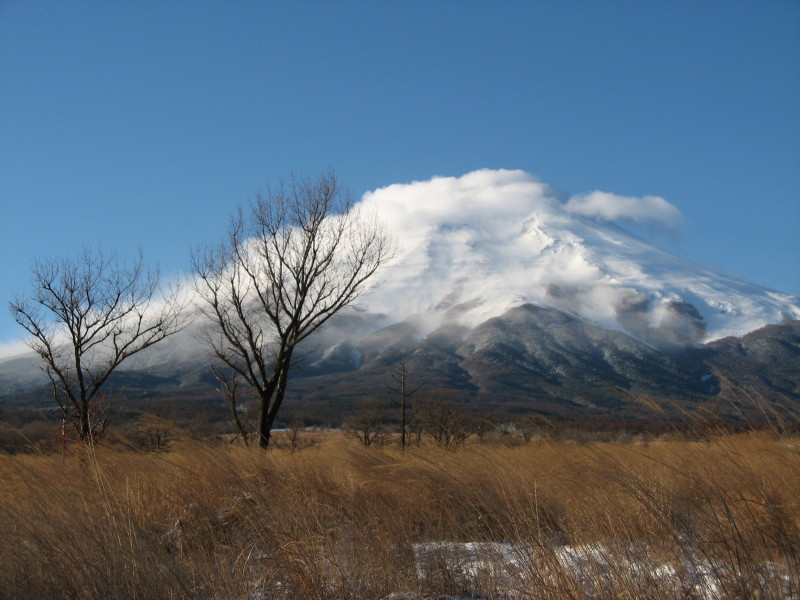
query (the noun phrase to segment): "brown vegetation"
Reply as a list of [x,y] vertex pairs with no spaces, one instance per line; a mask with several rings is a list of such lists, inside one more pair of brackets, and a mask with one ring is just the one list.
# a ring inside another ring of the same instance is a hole
[[[0,456],[0,598],[264,598],[340,599],[421,598],[453,593],[469,598],[789,598],[800,593],[800,440],[763,433],[718,436],[708,441],[599,442],[585,443],[540,439],[513,447],[471,443],[454,452],[424,445],[403,453],[395,446],[365,448],[339,434],[315,434],[313,446],[296,453],[176,441],[166,452],[152,453],[72,447],[72,454]],[[562,559],[568,551],[575,555],[569,565]]]

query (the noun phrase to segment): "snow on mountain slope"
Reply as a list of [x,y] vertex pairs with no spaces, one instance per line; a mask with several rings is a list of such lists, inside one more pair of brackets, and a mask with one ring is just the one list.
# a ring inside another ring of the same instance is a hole
[[428,181],[393,185],[365,194],[360,205],[382,218],[397,238],[399,250],[396,259],[380,274],[381,285],[362,302],[370,312],[385,313],[387,323],[413,318],[425,332],[452,321],[472,327],[513,307],[528,303],[563,310],[602,327],[623,331],[657,346],[688,345],[745,333],[785,318],[800,319],[800,302],[797,298],[738,280],[678,258],[642,240],[608,219],[628,220],[644,226],[675,228],[682,218],[677,208],[658,197],[630,198],[602,192],[562,200],[550,187],[523,171],[481,170],[457,178],[438,177]]

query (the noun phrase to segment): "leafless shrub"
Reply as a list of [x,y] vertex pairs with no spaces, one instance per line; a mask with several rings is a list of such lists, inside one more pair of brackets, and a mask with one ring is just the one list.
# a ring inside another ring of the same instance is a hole
[[169,440],[174,428],[174,424],[167,419],[153,413],[143,413],[136,419],[135,426],[136,431],[142,436],[145,447],[149,450],[155,452],[161,452],[166,450]]
[[387,432],[386,422],[387,405],[374,398],[366,398],[359,403],[356,413],[347,419],[342,428],[348,436],[358,441],[365,447],[369,447],[375,444],[380,444],[385,439]]
[[414,411],[415,420],[419,423],[423,431],[428,434],[437,446],[446,449],[452,449],[462,444],[470,436],[470,417],[455,395],[447,391],[440,390],[428,393],[415,404]]

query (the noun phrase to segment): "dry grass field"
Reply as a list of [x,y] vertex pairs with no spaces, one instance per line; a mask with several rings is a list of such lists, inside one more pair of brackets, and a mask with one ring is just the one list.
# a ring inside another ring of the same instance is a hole
[[721,599],[800,598],[800,439],[764,433],[716,436],[706,441],[668,440],[647,442],[581,443],[540,439],[517,447],[472,443],[452,452],[417,446],[403,454],[394,446],[365,448],[339,434],[322,435],[315,445],[295,453],[186,442],[158,454],[99,448],[92,453],[75,445],[68,454],[0,456],[0,598],[271,600],[474,598],[489,599],[717,598]]

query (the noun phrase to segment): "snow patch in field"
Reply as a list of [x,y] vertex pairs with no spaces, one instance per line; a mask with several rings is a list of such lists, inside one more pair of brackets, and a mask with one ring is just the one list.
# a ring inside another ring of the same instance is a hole
[[[475,590],[471,598],[481,597],[487,592],[500,600],[521,600],[537,590],[555,592],[567,585],[576,585],[589,597],[613,597],[613,593],[630,593],[631,589],[643,591],[657,589],[671,597],[688,597],[700,600],[719,600],[736,595],[735,580],[739,577],[749,577],[752,573],[743,575],[734,572],[730,565],[717,564],[691,553],[671,563],[659,562],[646,545],[600,543],[580,545],[559,545],[551,547],[501,542],[434,542],[414,545],[418,575],[421,581],[436,577],[436,570],[448,570],[450,578],[461,576],[461,586],[469,586],[471,582],[492,582],[493,590]],[[800,593],[788,567],[777,563],[764,563],[756,574],[757,581],[748,582],[757,588],[779,593],[774,597],[788,600],[798,600]]]

